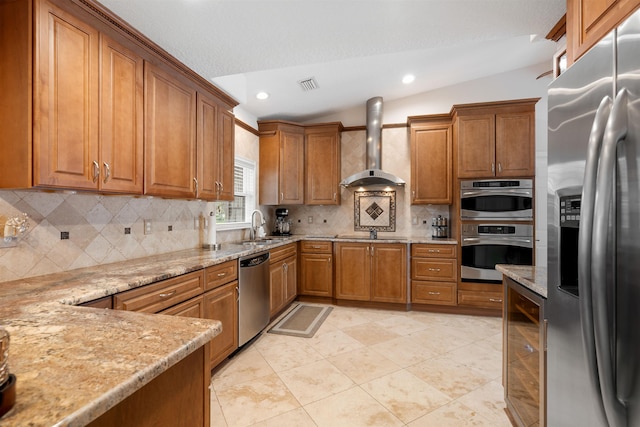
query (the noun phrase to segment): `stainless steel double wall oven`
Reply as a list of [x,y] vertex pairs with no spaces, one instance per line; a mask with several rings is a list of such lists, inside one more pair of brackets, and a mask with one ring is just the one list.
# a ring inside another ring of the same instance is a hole
[[495,270],[495,264],[532,265],[534,240],[533,231],[533,179],[491,179],[481,180],[460,181],[461,239],[462,252],[460,277],[463,282],[495,283],[500,285],[503,275]]

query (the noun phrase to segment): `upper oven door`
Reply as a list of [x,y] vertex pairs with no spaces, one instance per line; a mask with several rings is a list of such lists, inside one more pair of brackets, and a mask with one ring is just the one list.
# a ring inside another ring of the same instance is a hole
[[498,189],[461,189],[461,219],[499,219],[522,220],[533,220],[533,189],[529,188],[520,188],[516,189],[504,188]]

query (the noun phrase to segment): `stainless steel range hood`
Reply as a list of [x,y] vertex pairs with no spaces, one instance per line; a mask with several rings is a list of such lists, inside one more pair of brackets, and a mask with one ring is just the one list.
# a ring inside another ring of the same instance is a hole
[[398,177],[381,169],[382,111],[382,97],[375,97],[368,100],[366,104],[366,163],[367,169],[350,176],[342,181],[340,185],[344,187],[375,185],[405,186],[405,181]]

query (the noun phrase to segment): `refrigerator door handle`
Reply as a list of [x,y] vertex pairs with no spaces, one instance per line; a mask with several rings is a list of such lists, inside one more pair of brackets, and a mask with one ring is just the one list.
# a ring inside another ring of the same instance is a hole
[[591,264],[592,234],[598,164],[607,121],[609,117],[613,101],[609,96],[604,96],[597,110],[589,137],[581,200],[581,214],[578,241],[578,276],[579,298],[580,322],[583,341],[588,366],[589,378],[594,388],[598,390],[599,396],[599,385],[594,336],[591,273],[590,268]]
[[616,236],[615,227],[616,209],[614,196],[616,189],[616,174],[617,144],[627,136],[627,113],[628,95],[626,89],[622,89],[617,95],[606,127],[598,170],[594,215],[592,264],[592,275],[593,285],[592,290],[594,322],[594,333],[598,371],[602,399],[607,419],[611,426],[626,426],[626,405],[617,397],[615,359],[615,337],[608,336],[616,312],[607,305],[609,288],[615,287],[615,279],[607,274],[607,260],[611,259],[615,266],[615,251],[608,247],[608,236],[612,217],[614,225],[613,236]]

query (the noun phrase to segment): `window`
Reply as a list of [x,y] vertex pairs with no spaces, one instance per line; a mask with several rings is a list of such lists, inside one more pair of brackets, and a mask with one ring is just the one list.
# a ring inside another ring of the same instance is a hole
[[220,225],[222,229],[241,228],[249,227],[251,213],[256,209],[256,162],[236,156],[234,168],[234,201],[230,202],[216,202],[216,222]]

